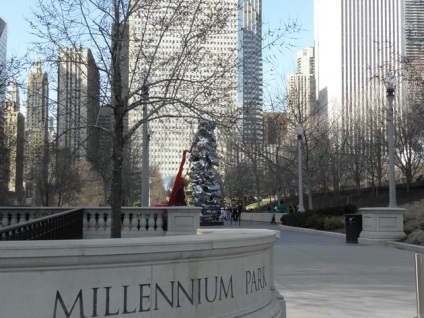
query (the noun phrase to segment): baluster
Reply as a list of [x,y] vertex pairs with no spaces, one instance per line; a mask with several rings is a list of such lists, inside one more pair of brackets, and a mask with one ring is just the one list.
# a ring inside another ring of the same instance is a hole
[[139,218],[138,213],[132,213],[132,216],[130,226],[130,231],[138,231],[138,220]]
[[149,215],[148,224],[148,231],[153,231],[155,230],[154,227],[155,226],[154,213],[150,213]]
[[147,222],[146,220],[146,216],[144,212],[141,212],[140,215],[140,231],[146,231],[146,226]]
[[129,212],[123,212],[124,216],[123,223],[123,231],[129,231],[130,229],[130,225]]
[[104,213],[102,212],[97,215],[99,215],[97,225],[98,223],[98,229],[99,231],[103,231],[105,230],[105,226]]
[[86,210],[84,210],[83,217],[83,231],[87,231],[88,229],[88,225],[89,227],[88,221],[89,213],[86,212]]
[[19,219],[18,224],[25,223],[26,221],[26,212],[19,212]]
[[3,212],[2,215],[2,227],[5,227],[10,225],[9,222],[9,213],[5,212]]
[[159,232],[163,232],[163,224],[162,213],[160,212],[157,213],[156,226],[156,231]]
[[88,225],[89,223],[88,231],[96,231],[96,217],[95,213],[89,213],[89,220]]
[[17,217],[17,213],[16,212],[12,212],[11,215],[10,225],[13,225],[18,223]]
[[35,211],[29,211],[28,214],[28,221],[34,220],[35,219],[34,212]]
[[111,210],[108,210],[106,213],[106,230],[110,231],[111,229]]

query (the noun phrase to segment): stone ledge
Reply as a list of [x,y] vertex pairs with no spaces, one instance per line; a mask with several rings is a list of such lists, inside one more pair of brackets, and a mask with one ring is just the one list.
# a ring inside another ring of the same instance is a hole
[[70,240],[62,241],[4,241],[0,246],[0,254],[2,258],[0,272],[7,269],[13,271],[29,267],[57,267],[66,266],[67,268],[84,265],[101,267],[105,264],[130,264],[140,262],[146,263],[150,262],[162,262],[179,257],[190,259],[208,257],[220,257],[229,253],[239,253],[260,251],[273,245],[276,237],[275,231],[267,230],[254,230],[244,229],[236,230],[220,230],[207,231],[207,235],[194,235],[139,238],[111,239]]
[[331,232],[305,228],[295,227],[283,225],[279,225],[279,228],[282,230],[286,230],[304,233],[320,235],[337,238],[341,239],[345,239],[346,237],[347,236],[343,233]]
[[386,245],[390,247],[392,247],[413,252],[418,253],[424,254],[424,246],[406,243],[399,242],[393,241],[387,241]]
[[[279,225],[280,230],[286,230],[299,232],[320,235],[327,236],[336,238],[345,239],[345,234],[341,233],[337,233],[317,230],[294,227]],[[395,241],[390,241],[384,240],[384,244],[381,244],[381,246],[386,246],[400,249],[414,252],[424,254],[424,246],[399,242]]]

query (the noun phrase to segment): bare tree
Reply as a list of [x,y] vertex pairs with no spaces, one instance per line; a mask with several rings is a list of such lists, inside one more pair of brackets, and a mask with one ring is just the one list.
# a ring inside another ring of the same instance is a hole
[[[377,97],[372,100],[366,101],[367,105],[366,117],[365,115],[362,121],[363,127],[365,131],[364,139],[365,143],[365,148],[363,153],[366,163],[366,179],[370,184],[376,196],[378,196],[379,189],[382,185],[383,178],[387,173],[387,160],[388,160],[386,151],[387,145],[386,126],[386,115],[381,105],[383,105],[383,101]],[[370,83],[371,89],[375,89],[374,83]]]
[[151,182],[150,186],[150,199],[152,203],[156,203],[163,204],[167,203],[167,194],[163,181],[162,177],[159,172],[157,167],[151,165],[149,175],[150,173],[150,178]]
[[[111,237],[121,237],[121,207],[123,192],[122,176],[126,152],[125,148],[139,127],[147,121],[158,121],[166,125],[170,118],[183,118],[188,121],[203,117],[209,118],[223,126],[234,124],[236,112],[235,104],[237,88],[237,74],[239,62],[236,48],[231,52],[224,54],[210,48],[208,44],[228,36],[237,37],[237,13],[239,8],[235,2],[196,0],[174,0],[170,1],[150,0],[114,0],[110,1],[96,0],[39,0],[34,18],[30,23],[34,33],[40,39],[35,44],[38,52],[42,52],[46,61],[57,62],[59,49],[65,47],[72,48],[89,47],[94,53],[100,75],[100,104],[111,106],[113,113],[113,129],[107,132],[112,136],[113,145],[112,158],[113,164],[110,195],[112,210]],[[180,49],[166,53],[161,49],[172,43]],[[276,45],[285,33],[281,32],[266,45]],[[147,114],[142,114],[142,105],[148,108]],[[131,115],[132,121],[128,120],[128,113],[135,113],[140,115]]]
[[329,153],[328,144],[328,122],[319,115],[323,112],[322,108],[325,106],[315,99],[315,93],[312,86],[306,86],[304,77],[293,77],[290,82],[288,97],[288,111],[289,125],[292,138],[296,138],[295,129],[296,125],[300,123],[303,127],[302,146],[303,157],[303,179],[308,191],[308,205],[311,210],[313,207],[313,193],[317,188],[321,180],[325,179],[322,174],[327,169]]
[[347,171],[348,178],[353,181],[353,184],[359,196],[361,191],[361,185],[365,179],[366,165],[366,159],[364,155],[365,151],[365,134],[363,125],[364,119],[361,115],[357,114],[350,119],[349,125],[345,127],[346,141],[345,147],[346,151],[347,158],[346,162],[349,168]]
[[[424,159],[424,131],[422,123],[424,118],[423,103],[424,97],[422,92],[423,86],[423,79],[419,76],[414,76],[414,73],[409,72],[403,82],[406,92],[399,101],[403,104],[399,107],[395,117],[396,127],[395,131],[396,141],[396,165],[402,172],[405,177],[407,192],[409,193],[413,179],[418,173],[422,172]],[[415,71],[419,73],[422,68],[420,64]]]
[[223,184],[226,197],[230,198],[230,202],[233,207],[239,202],[241,202],[243,207],[246,205],[246,196],[251,195],[254,191],[254,180],[251,167],[247,162],[244,161],[228,167],[225,172],[225,179]]
[[56,155],[56,159],[54,162],[54,190],[55,198],[57,206],[63,206],[70,205],[78,196],[81,193],[83,185],[83,180],[78,168],[78,166],[72,159],[72,155],[66,150],[58,150]]
[[[230,97],[222,87],[229,71],[235,73],[236,67],[234,56],[210,55],[206,48],[207,39],[220,33],[228,23],[234,23],[235,8],[222,7],[217,3],[213,11],[208,8],[209,2],[203,1],[130,1],[116,0],[108,2],[101,1],[59,0],[44,1],[40,0],[34,20],[30,21],[35,34],[39,37],[40,41],[35,43],[39,52],[43,52],[47,61],[56,61],[59,49],[63,47],[89,47],[94,51],[101,77],[101,102],[112,107],[114,120],[112,132],[113,148],[112,157],[113,163],[111,189],[111,203],[113,211],[111,237],[120,237],[121,227],[122,179],[124,148],[134,133],[145,121],[158,120],[168,116],[182,116],[195,117],[202,116],[228,118],[230,114],[223,108],[209,108],[211,96],[224,102]],[[143,88],[149,85],[149,114],[128,126],[125,122],[128,112],[135,110],[142,105]],[[170,34],[177,35],[181,45],[181,50],[169,56],[162,55],[159,48]],[[127,30],[134,19],[142,19],[144,30]],[[154,78],[154,82],[146,82],[149,77],[155,77],[159,68],[168,68],[167,76]],[[205,63],[209,63],[211,74],[199,74]],[[144,68],[146,75],[140,84],[140,68]],[[125,69],[125,58],[129,59],[130,69]],[[128,54],[128,45],[133,49]],[[152,29],[157,30],[155,34],[150,33]],[[228,83],[227,88],[234,84]]]

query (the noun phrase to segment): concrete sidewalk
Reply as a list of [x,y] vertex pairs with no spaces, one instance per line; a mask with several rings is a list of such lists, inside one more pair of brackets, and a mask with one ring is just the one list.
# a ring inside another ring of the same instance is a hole
[[[373,246],[367,246],[346,243],[344,239],[330,237],[314,234],[304,233],[283,229],[274,248],[274,270],[275,288],[285,297],[287,308],[287,318],[388,318],[408,318],[417,317],[416,304],[414,252],[389,247]],[[280,230],[279,225],[273,225],[242,222],[241,228],[262,228]],[[238,224],[226,222],[224,228],[239,228]]]

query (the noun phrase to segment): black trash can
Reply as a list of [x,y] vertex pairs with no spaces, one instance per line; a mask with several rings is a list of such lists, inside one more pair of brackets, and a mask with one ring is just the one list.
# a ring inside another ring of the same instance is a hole
[[358,243],[358,239],[360,234],[362,230],[362,215],[360,214],[348,214],[350,215],[345,215],[346,237],[346,242],[349,243]]

